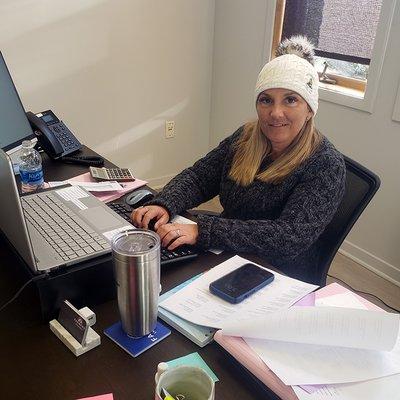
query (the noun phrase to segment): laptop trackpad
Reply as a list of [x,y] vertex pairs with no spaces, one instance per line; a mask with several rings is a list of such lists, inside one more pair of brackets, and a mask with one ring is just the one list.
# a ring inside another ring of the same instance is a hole
[[80,215],[90,223],[93,228],[94,226],[97,230],[104,231],[109,230],[121,226],[121,221],[105,209],[99,206],[100,207],[95,207],[80,211]]

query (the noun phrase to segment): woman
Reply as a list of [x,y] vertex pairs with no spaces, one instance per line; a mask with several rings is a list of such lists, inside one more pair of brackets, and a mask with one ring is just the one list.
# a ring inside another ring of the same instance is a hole
[[[345,167],[342,156],[327,139],[314,128],[314,119],[318,106],[318,75],[313,65],[313,48],[305,38],[293,37],[279,45],[277,57],[265,65],[258,76],[255,92],[258,120],[244,125],[203,158],[171,180],[157,197],[143,207],[132,212],[132,220],[136,226],[147,228],[150,220],[156,219],[155,228],[162,241],[162,245],[172,249],[183,244],[194,244],[205,249],[210,247],[263,255],[267,261],[287,274],[305,280],[312,280],[318,267],[318,249],[315,242],[335,213],[344,193]],[[172,224],[167,222],[177,214],[194,207],[212,198],[218,194],[224,210],[220,216],[199,215],[197,225]]]

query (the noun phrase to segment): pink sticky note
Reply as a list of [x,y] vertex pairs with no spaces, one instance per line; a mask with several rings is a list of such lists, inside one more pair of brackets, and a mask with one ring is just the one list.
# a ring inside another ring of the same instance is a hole
[[78,399],[76,400],[113,400],[113,394],[111,393],[107,394],[101,395],[89,397]]

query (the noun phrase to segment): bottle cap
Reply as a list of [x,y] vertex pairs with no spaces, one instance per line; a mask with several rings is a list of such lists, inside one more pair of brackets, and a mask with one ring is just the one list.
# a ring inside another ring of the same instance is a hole
[[26,148],[30,148],[34,147],[34,145],[31,140],[24,140],[22,143],[22,147]]

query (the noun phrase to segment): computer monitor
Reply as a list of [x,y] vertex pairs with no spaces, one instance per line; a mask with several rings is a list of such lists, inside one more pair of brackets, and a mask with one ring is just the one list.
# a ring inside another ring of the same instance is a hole
[[26,116],[25,111],[18,94],[1,52],[0,53],[0,146],[5,152],[19,146],[23,140],[30,139],[35,136]]

